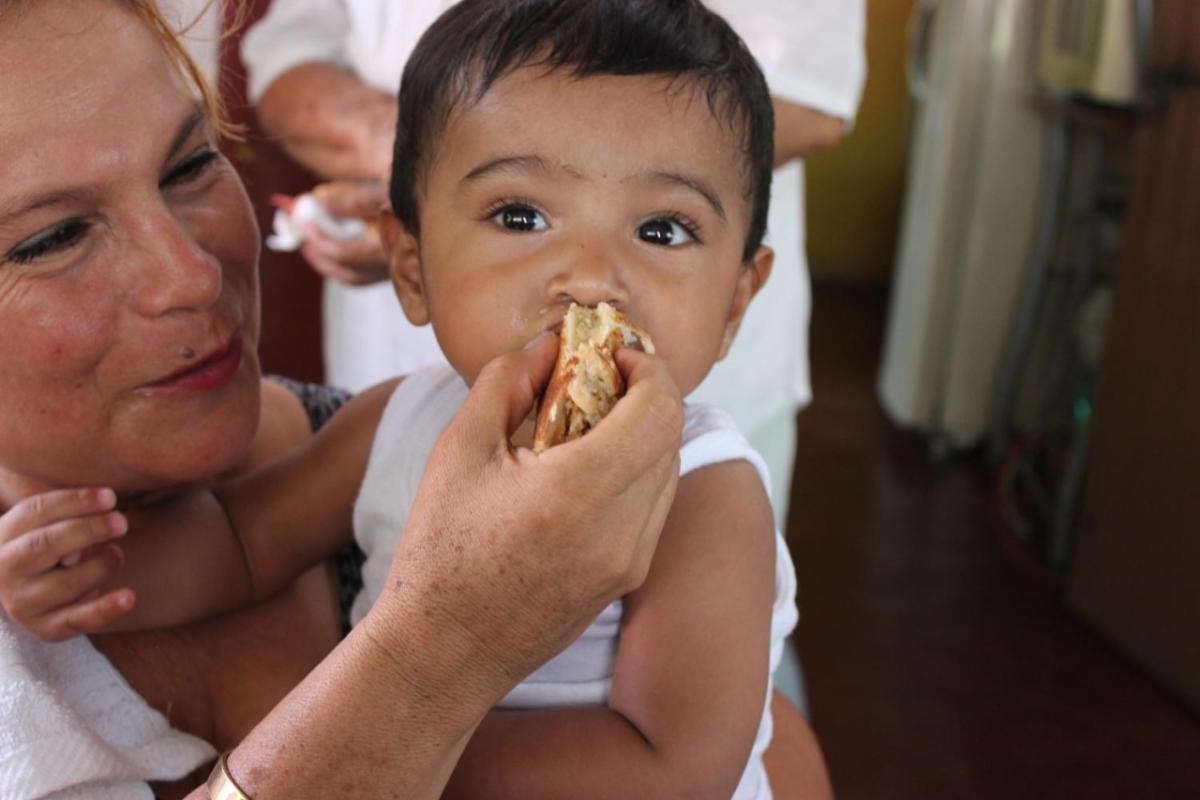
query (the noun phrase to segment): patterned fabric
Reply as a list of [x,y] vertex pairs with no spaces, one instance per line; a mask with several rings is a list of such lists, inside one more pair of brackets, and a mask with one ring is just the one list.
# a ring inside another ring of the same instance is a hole
[[[296,394],[309,417],[311,429],[315,433],[352,397],[351,393],[339,388],[315,384],[304,383],[279,376],[269,376],[270,380],[283,386]],[[365,555],[356,542],[352,542],[335,557],[339,589],[339,603],[344,635],[350,631],[350,611],[354,600],[363,587],[362,571]]]
[[272,375],[268,379],[291,390],[298,398],[308,414],[312,431],[316,432],[332,417],[334,413],[352,397],[351,392],[335,387],[305,383],[288,378]]

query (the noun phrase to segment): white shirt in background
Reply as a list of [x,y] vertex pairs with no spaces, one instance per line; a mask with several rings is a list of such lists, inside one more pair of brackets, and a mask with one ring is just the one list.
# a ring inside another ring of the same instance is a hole
[[182,39],[189,53],[206,76],[215,86],[219,67],[222,30],[222,0],[159,0],[159,6],[165,20],[174,30],[183,32]]
[[[809,404],[812,395],[809,372],[808,341],[811,295],[805,251],[803,164],[796,160],[775,171],[766,242],[775,250],[774,268],[766,286],[751,303],[728,357],[717,365],[688,399],[727,409],[747,435],[779,413]],[[728,20],[760,63],[773,96],[853,123],[866,78],[864,0],[705,0],[707,5]]]

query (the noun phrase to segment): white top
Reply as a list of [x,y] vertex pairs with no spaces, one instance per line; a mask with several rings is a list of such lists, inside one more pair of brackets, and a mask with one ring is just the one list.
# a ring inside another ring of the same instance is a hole
[[[742,430],[750,430],[785,409],[806,404],[810,398],[807,337],[810,297],[804,253],[802,165],[794,162],[776,171],[768,237],[776,252],[776,264],[767,289],[753,302],[729,356],[692,395],[692,399],[722,407],[732,413]],[[306,61],[327,61],[355,70],[367,84],[389,92],[397,91],[403,65],[423,31],[451,4],[451,0],[275,0],[266,16],[247,34],[241,51],[249,73],[251,99],[256,101],[271,83],[285,71]],[[778,97],[852,121],[865,79],[864,0],[707,0],[710,7],[726,16],[762,64],[772,91]],[[327,284],[324,320],[327,380],[357,390],[422,364],[442,361],[430,329],[413,329],[403,317],[390,285],[356,288]]]
[[164,18],[172,29],[183,33],[182,39],[189,53],[209,80],[216,88],[220,54],[222,0],[214,0],[210,3],[205,0],[159,0],[159,6]]
[[[768,283],[750,305],[728,357],[717,364],[689,399],[728,409],[743,431],[750,431],[787,409],[798,409],[811,401],[808,337],[811,297],[805,250],[803,163],[797,160],[775,170],[766,243],[775,250],[775,264]],[[708,7],[726,17],[760,63],[774,97],[853,122],[866,78],[864,0],[706,0]]]
[[205,741],[172,729],[164,716],[149,706],[87,638],[80,637],[54,645],[33,638],[0,611],[0,800],[33,800],[42,798],[90,800],[154,800],[147,781],[177,781],[216,757],[216,751]]
[[[382,590],[395,551],[417,493],[422,474],[437,439],[457,413],[468,393],[467,385],[447,366],[434,366],[410,375],[395,391],[379,423],[367,470],[354,512],[355,537],[367,556],[363,569],[364,588],[354,603],[351,619],[355,624],[363,618]],[[522,708],[605,703],[611,690],[623,607],[620,600],[606,608],[578,640],[523,681],[500,702],[501,707]],[[765,465],[737,429],[731,417],[717,408],[688,404],[681,451],[681,476],[707,465],[745,459],[756,468],[769,494],[769,479]],[[783,643],[797,623],[795,571],[785,542],[776,531],[775,598],[772,612],[769,669],[772,674],[781,660]],[[769,684],[760,725],[750,760],[734,796],[735,800],[764,800],[771,796],[761,758],[772,736]]]

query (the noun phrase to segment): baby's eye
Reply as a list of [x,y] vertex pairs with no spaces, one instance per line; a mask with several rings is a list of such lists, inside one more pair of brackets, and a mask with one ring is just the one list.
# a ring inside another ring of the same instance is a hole
[[546,230],[549,226],[543,215],[535,209],[526,205],[510,205],[501,209],[492,215],[491,219],[508,230],[525,232]]
[[675,247],[690,243],[697,240],[693,230],[681,221],[669,218],[658,218],[645,223],[638,228],[637,235],[641,240],[651,244],[662,246]]
[[80,241],[87,231],[89,225],[85,221],[76,219],[63,222],[43,232],[20,244],[4,256],[4,260],[19,264],[27,264],[42,258],[68,249]]

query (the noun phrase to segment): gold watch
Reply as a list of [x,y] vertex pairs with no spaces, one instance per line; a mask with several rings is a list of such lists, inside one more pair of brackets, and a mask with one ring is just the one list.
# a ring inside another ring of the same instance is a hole
[[221,755],[214,766],[206,784],[211,800],[253,800],[236,783],[229,772],[227,763],[229,754],[228,751]]

